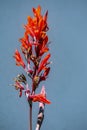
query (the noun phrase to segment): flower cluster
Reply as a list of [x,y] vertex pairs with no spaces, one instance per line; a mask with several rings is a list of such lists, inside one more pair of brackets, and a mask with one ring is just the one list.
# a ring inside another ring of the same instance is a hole
[[31,88],[30,87],[29,89],[30,85],[28,85],[27,80],[24,74],[22,74],[18,75],[15,79],[15,83],[14,85],[17,91],[18,90],[19,90],[19,94],[20,98],[22,96],[22,92],[24,92],[29,102],[42,102],[48,104],[50,104],[50,102],[47,98],[46,100],[46,96],[43,95],[45,94],[39,93],[41,94],[36,94],[35,92],[41,81],[42,81],[46,80],[50,71],[50,69],[49,64],[50,64],[49,60],[51,56],[51,55],[49,52],[49,44],[47,32],[49,30],[47,22],[48,10],[43,17],[42,13],[41,15],[41,7],[39,6],[35,9],[34,7],[32,10],[34,15],[33,17],[29,16],[28,16],[27,20],[27,24],[25,26],[24,24],[25,33],[24,31],[24,36],[18,40],[21,42],[21,46],[20,46],[22,54],[23,54],[25,59],[23,61],[23,59],[20,52],[16,49],[16,50],[13,57],[15,58],[16,64],[18,66],[24,67],[23,68],[32,81]]

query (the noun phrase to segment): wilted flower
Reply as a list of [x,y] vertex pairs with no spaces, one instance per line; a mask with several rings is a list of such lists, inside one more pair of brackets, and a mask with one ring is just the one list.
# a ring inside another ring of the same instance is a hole
[[15,84],[12,85],[14,86],[16,90],[19,90],[19,97],[23,96],[22,95],[22,91],[24,90],[24,86],[17,81],[16,80]]
[[25,85],[27,81],[25,76],[23,75],[25,74],[18,74],[16,78],[13,79],[15,80],[13,81],[22,83],[22,81]]

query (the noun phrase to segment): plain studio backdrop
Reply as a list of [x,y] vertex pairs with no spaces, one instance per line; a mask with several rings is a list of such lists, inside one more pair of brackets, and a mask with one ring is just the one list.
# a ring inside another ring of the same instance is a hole
[[[13,83],[13,78],[19,73],[23,73],[23,69],[20,67],[16,67],[13,57],[15,49],[18,48],[19,49],[20,44],[18,39],[22,37],[24,32],[23,25],[26,24],[28,15],[33,15],[32,11],[32,7],[36,7],[41,4],[42,10],[43,15],[47,9],[49,13],[48,18],[49,31],[48,33],[49,37],[49,41],[51,41],[50,48],[52,65],[51,63],[51,71],[47,80],[43,83],[46,87],[47,94],[47,98],[52,101],[51,105],[46,105],[45,112],[45,118],[41,130],[87,130],[87,1],[85,0],[0,0],[0,130],[28,130],[29,120],[28,122],[29,115],[29,111],[28,104],[24,95],[21,99],[18,96],[18,92],[14,88],[8,85]],[[35,129],[37,113],[38,113],[38,103],[33,104],[33,128]],[[37,92],[39,92],[42,84],[41,83]]]

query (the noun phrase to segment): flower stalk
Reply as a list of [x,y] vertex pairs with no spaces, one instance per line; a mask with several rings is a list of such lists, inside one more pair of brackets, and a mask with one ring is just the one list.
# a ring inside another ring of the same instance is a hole
[[45,104],[49,104],[51,103],[46,97],[45,87],[42,87],[41,92],[38,94],[36,94],[36,90],[39,86],[41,82],[46,80],[50,71],[50,67],[49,66],[50,62],[49,60],[51,56],[51,55],[49,52],[49,41],[47,33],[48,29],[49,31],[47,20],[48,15],[48,11],[46,11],[45,15],[42,15],[41,12],[41,8],[40,4],[37,8],[33,8],[32,11],[33,11],[34,17],[28,16],[26,25],[24,25],[25,33],[24,31],[24,36],[18,40],[21,42],[21,46],[20,46],[22,54],[23,54],[25,59],[23,59],[20,52],[16,49],[16,50],[13,57],[14,57],[15,61],[17,66],[21,66],[24,70],[31,81],[31,85],[30,83],[29,85],[26,76],[23,74],[18,74],[18,75],[14,80],[15,84],[14,82],[13,87],[14,85],[16,90],[19,90],[19,97],[21,97],[23,93],[24,93],[26,97],[29,104],[30,110],[29,115],[30,125],[29,130],[32,130],[32,104],[35,102],[39,102],[39,111],[38,115],[37,120],[36,130],[40,130],[44,117],[44,110]]
[[29,103],[30,107],[29,118],[30,124],[29,122],[30,125],[29,130],[32,130],[32,101],[30,105]]

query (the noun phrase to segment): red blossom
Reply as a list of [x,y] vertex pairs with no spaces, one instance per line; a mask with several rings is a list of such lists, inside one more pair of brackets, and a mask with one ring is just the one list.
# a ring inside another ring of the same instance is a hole
[[51,55],[50,53],[48,54],[47,54],[43,60],[42,60],[38,69],[38,73],[39,73],[44,69],[45,69],[47,62]]
[[[40,5],[36,8],[34,8],[32,9],[34,17],[28,16],[27,19],[27,24],[24,25],[25,33],[24,31],[24,36],[18,40],[21,42],[21,50],[27,62],[27,63],[26,67],[25,64],[18,50],[16,50],[14,56],[16,63],[17,66],[21,66],[23,67],[25,71],[31,79],[32,81],[32,86],[29,98],[34,102],[36,102],[36,101],[45,103],[50,104],[50,102],[42,93],[33,95],[32,93],[35,92],[36,88],[38,87],[40,82],[46,79],[50,71],[50,67],[47,65],[51,62],[48,61],[51,56],[51,54],[47,52],[49,52],[48,40],[49,41],[47,33],[48,29],[49,29],[48,26],[47,20],[48,16],[48,10],[43,16],[41,13],[41,7]],[[17,88],[20,89],[20,95],[22,94],[22,90],[23,89]],[[43,55],[46,54],[45,56]]]
[[28,18],[28,22],[24,27],[25,29],[27,34],[34,38],[34,37],[38,40],[39,40],[44,37],[42,36],[47,33],[46,32],[48,29],[47,22],[48,10],[45,15],[46,16],[42,16],[41,13],[41,7],[39,6],[35,9],[34,7],[33,9],[34,17],[33,18],[29,16],[28,16],[27,20]]
[[18,66],[23,66],[21,67],[25,68],[25,65],[23,60],[18,50],[16,49],[15,53],[13,57],[15,58],[16,64]]
[[30,98],[33,102],[42,102],[46,104],[48,104],[52,103],[41,94],[37,94],[35,95],[31,95]]
[[36,9],[34,8],[32,9],[35,17],[39,18],[40,16],[41,18],[41,9],[40,4]]
[[27,17],[27,22],[24,26],[25,32],[24,31],[24,36],[18,40],[21,42],[21,46],[20,47],[23,55],[26,61],[26,66],[25,64],[22,57],[20,53],[16,48],[16,50],[13,57],[14,57],[17,66],[22,66],[27,75],[28,76],[29,76],[31,80],[29,86],[27,80],[27,79],[24,74],[18,74],[18,76],[14,79],[15,83],[12,85],[16,88],[15,89],[19,91],[19,97],[21,97],[23,92],[24,92],[30,106],[30,129],[32,129],[32,103],[35,102],[39,102],[39,111],[38,116],[37,125],[36,129],[40,129],[44,116],[44,110],[45,104],[50,104],[51,102],[47,99],[46,94],[45,87],[43,86],[40,93],[38,94],[36,94],[36,90],[38,87],[41,81],[45,81],[47,78],[50,71],[50,67],[49,66],[50,62],[49,60],[51,56],[51,55],[49,52],[49,48],[48,43],[49,45],[49,39],[47,33],[48,29],[49,30],[47,21],[48,15],[48,10],[43,16],[41,12],[41,7],[40,5],[36,8],[32,8],[33,15],[32,17],[30,16]]
[[23,44],[21,45],[24,49],[29,50],[31,49],[32,45],[33,44],[29,43],[29,38],[27,34],[25,33],[23,38],[19,39],[19,41]]
[[51,102],[46,98],[46,94],[45,89],[46,88],[42,87],[41,92],[40,94],[30,95],[29,98],[31,100],[34,102],[41,102],[46,104],[50,104]]

